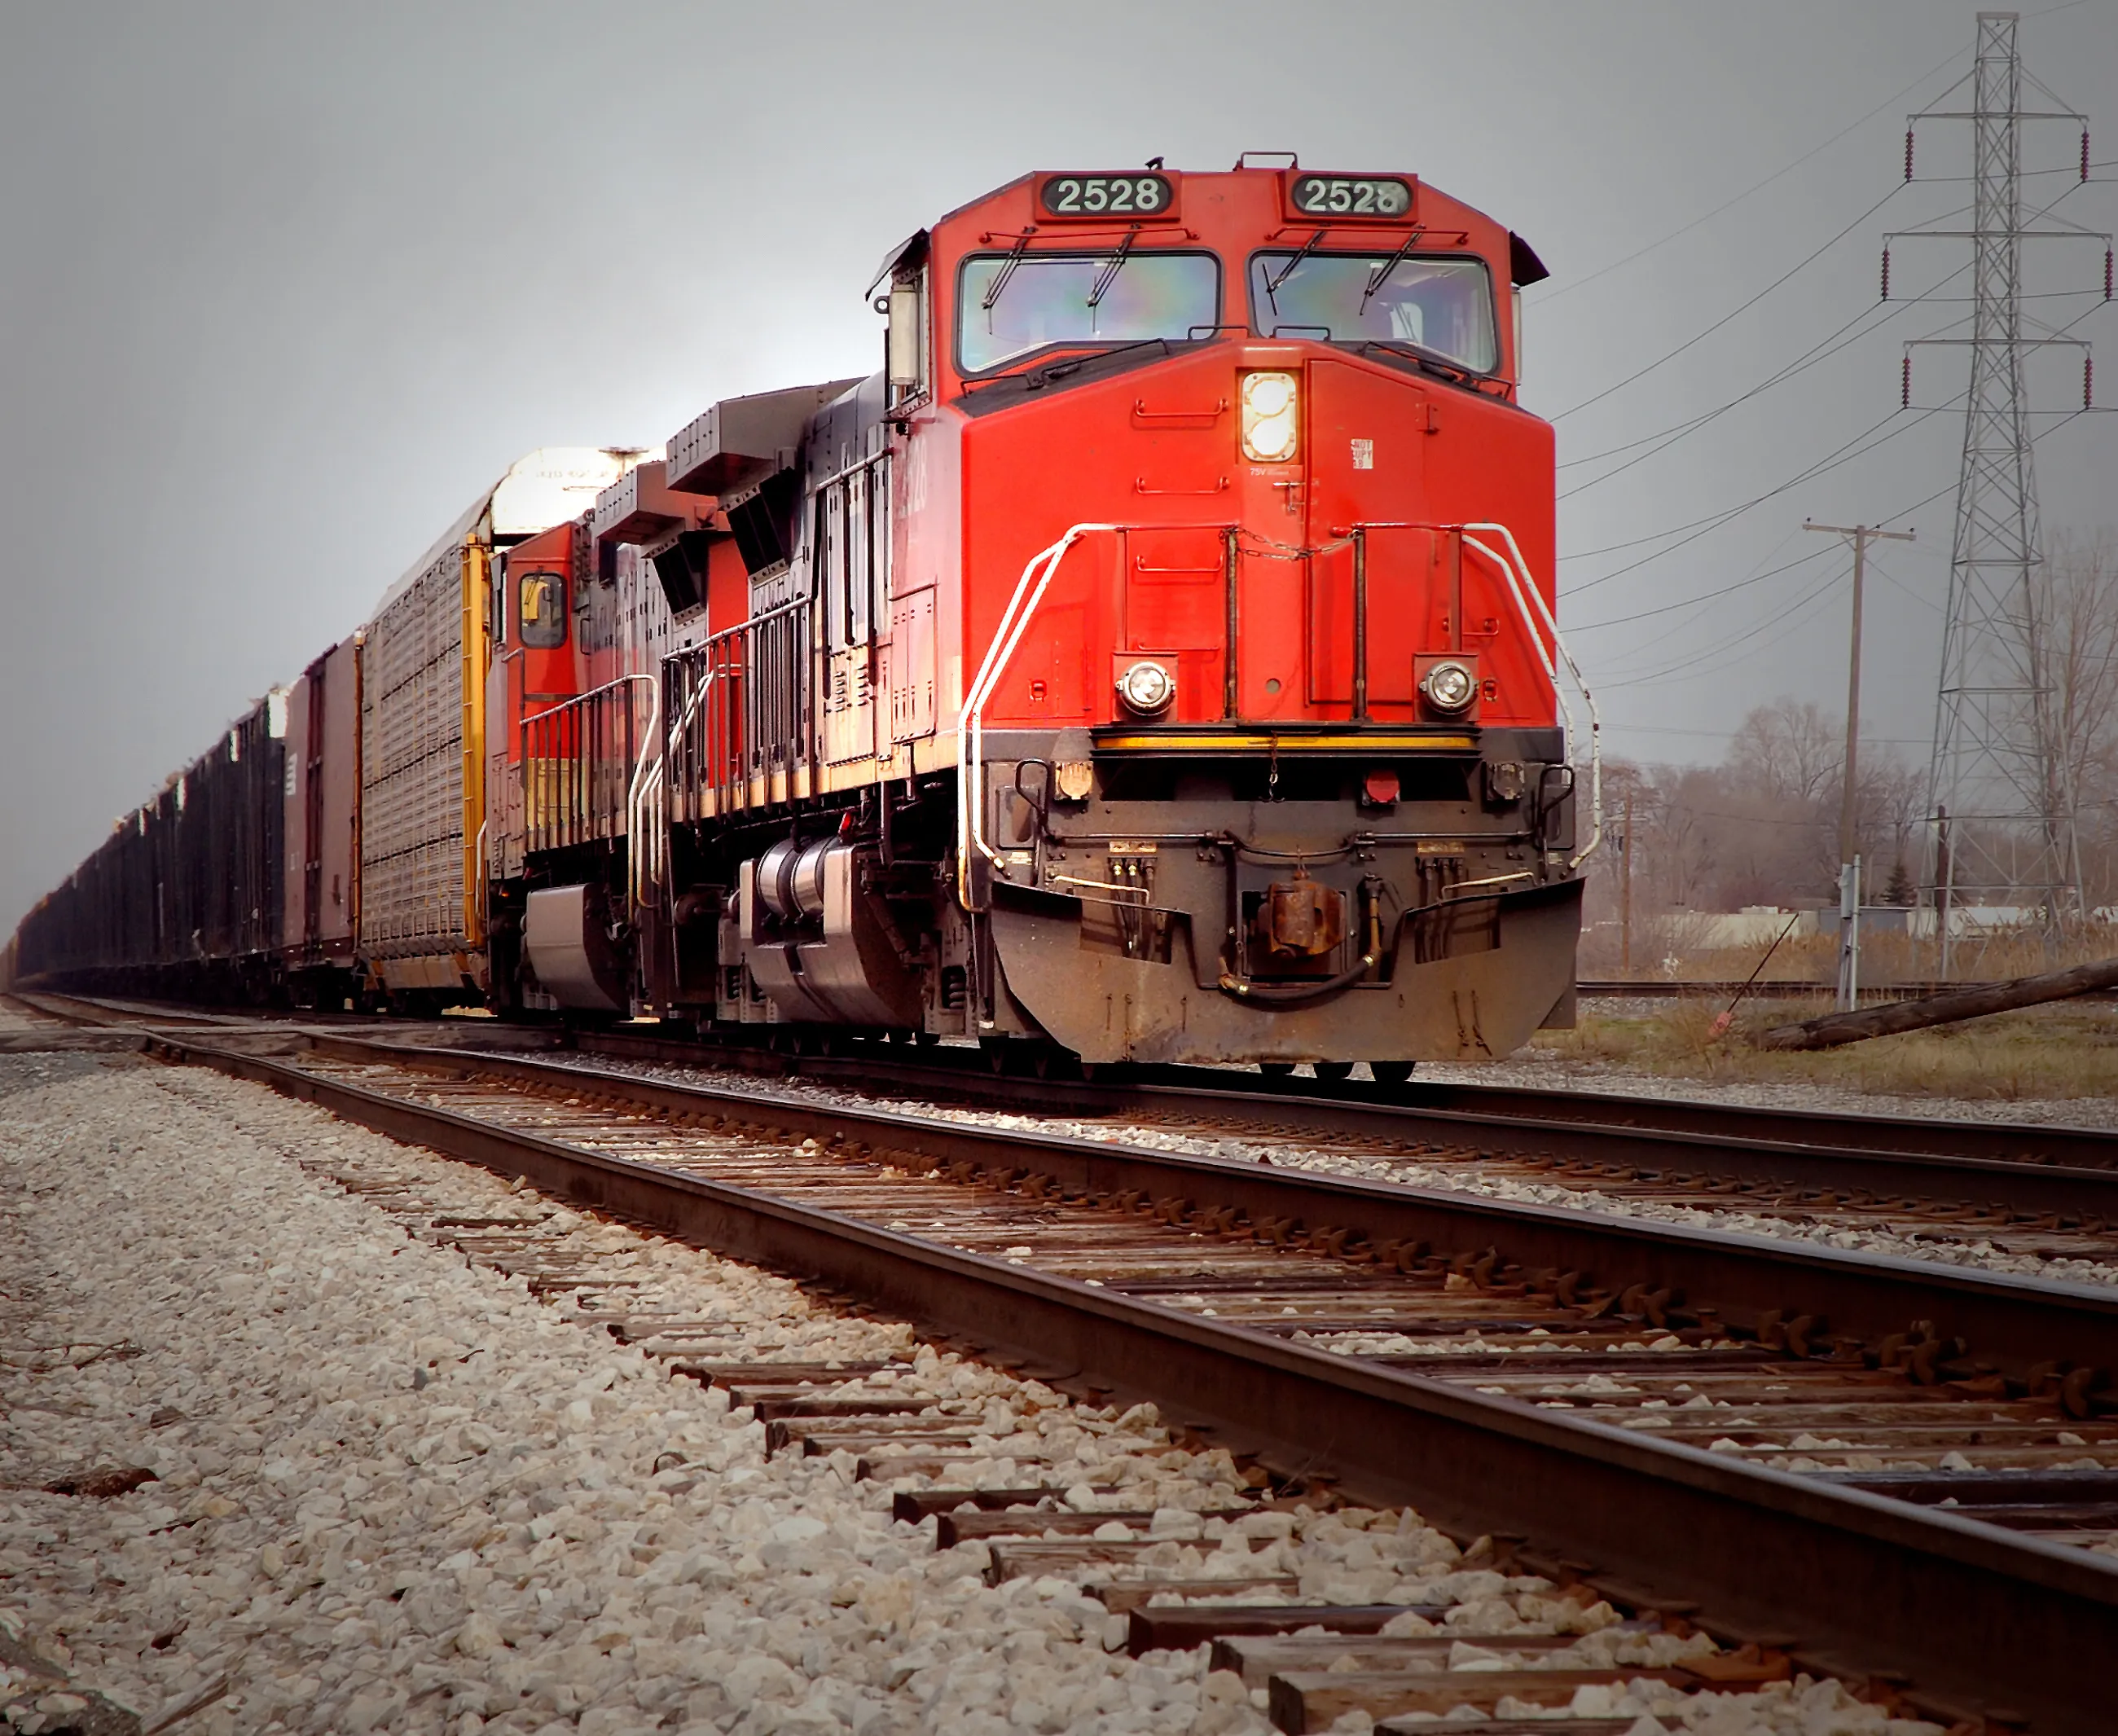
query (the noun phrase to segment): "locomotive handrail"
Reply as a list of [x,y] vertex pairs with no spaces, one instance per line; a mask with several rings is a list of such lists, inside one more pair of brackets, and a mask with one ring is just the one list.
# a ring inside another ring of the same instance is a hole
[[[1500,567],[1508,582],[1510,591],[1553,687],[1555,697],[1565,713],[1570,737],[1578,740],[1573,709],[1559,683],[1554,655],[1565,663],[1588,712],[1591,780],[1591,832],[1588,842],[1570,859],[1570,869],[1578,869],[1599,845],[1602,827],[1600,753],[1600,715],[1592,693],[1560,632],[1556,619],[1532,579],[1511,530],[1502,523],[1483,521],[1463,525],[1465,544]],[[1508,561],[1468,532],[1492,532],[1505,542],[1510,558]],[[1551,637],[1552,649],[1548,651],[1531,615],[1532,608]]]
[[983,821],[983,715],[987,704],[1062,559],[1076,543],[1092,532],[1120,532],[1125,527],[1112,523],[1079,522],[1028,560],[966,697],[956,738],[959,799],[957,892],[960,905],[968,911],[974,909],[970,891],[970,859],[973,849],[997,865],[1002,859],[985,840]]
[[[525,803],[524,829],[525,848],[548,849],[588,841],[597,822],[590,743],[578,737],[566,757],[583,765],[583,776],[565,784],[540,803],[532,799],[536,757],[531,752],[533,742],[541,735],[547,747],[557,748],[554,735],[560,722],[569,716],[593,721],[621,691],[636,683],[646,683],[652,692],[656,683],[651,675],[628,674],[522,717],[520,724]],[[648,735],[629,711],[624,714],[626,761],[636,762],[633,737]],[[634,762],[627,783],[623,815],[629,829],[633,822],[632,801],[640,768]],[[568,810],[556,818],[541,817],[545,808],[562,805]],[[614,827],[619,816],[614,803],[609,817]],[[542,757],[556,761],[562,756],[553,752]],[[574,835],[551,836],[555,832]]]
[[[665,830],[659,798],[663,780],[664,738],[658,728],[642,729],[638,759],[627,796],[627,858],[629,905],[633,910],[650,907],[643,892],[650,881],[659,883]],[[647,715],[658,723],[663,715],[659,674],[647,672],[621,678],[623,681],[647,683],[650,695]],[[654,809],[651,820],[647,811],[651,803]]]
[[[1351,544],[1357,550],[1366,532],[1376,530],[1421,530],[1454,533],[1470,549],[1499,570],[1565,719],[1569,739],[1579,740],[1574,708],[1558,676],[1558,662],[1563,662],[1588,711],[1591,779],[1591,831],[1588,842],[1570,859],[1569,868],[1578,868],[1599,845],[1602,826],[1600,758],[1600,715],[1598,707],[1559,630],[1556,621],[1536,586],[1510,527],[1496,521],[1441,522],[1436,521],[1359,521],[1332,543],[1311,550],[1291,550],[1288,558],[1298,554],[1330,552]],[[1365,610],[1357,599],[1357,664],[1365,632]],[[1508,553],[1505,556],[1472,533],[1491,533],[1505,543]]]
[[[983,712],[1065,556],[1083,537],[1098,531],[1121,535],[1135,527],[1106,521],[1076,524],[1028,560],[965,698],[957,742],[959,788],[957,896],[964,910],[975,909],[970,893],[970,863],[974,852],[997,867],[1003,859],[985,837],[985,783],[983,753]],[[1324,548],[1299,549],[1281,545],[1288,558],[1304,558],[1356,544],[1355,534],[1389,528],[1449,531],[1498,569],[1565,718],[1570,740],[1580,739],[1574,706],[1558,675],[1562,661],[1588,711],[1591,783],[1591,831],[1588,842],[1569,860],[1570,869],[1577,869],[1599,845],[1602,827],[1599,709],[1527,567],[1510,528],[1495,521],[1445,524],[1427,521],[1362,521]],[[1210,528],[1244,535],[1242,526],[1140,526],[1145,529]],[[1487,533],[1505,544],[1505,555],[1472,532]],[[1226,654],[1232,664],[1236,650],[1232,641]]]

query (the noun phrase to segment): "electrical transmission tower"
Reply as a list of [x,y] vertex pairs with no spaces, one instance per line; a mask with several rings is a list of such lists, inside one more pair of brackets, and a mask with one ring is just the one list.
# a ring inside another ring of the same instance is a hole
[[[1972,201],[1970,229],[1921,228],[1885,238],[1968,239],[1972,247],[1970,333],[1913,340],[1969,349],[1969,382],[1930,782],[1929,814],[1935,835],[1935,886],[1944,975],[1949,970],[1951,907],[1973,902],[2034,907],[2048,936],[2081,911],[2081,883],[2067,745],[2060,738],[2044,604],[2042,560],[2024,363],[2030,351],[2057,345],[2083,350],[2084,405],[2091,391],[2086,345],[2024,315],[2022,243],[2094,234],[2064,220],[2023,217],[2022,146],[2025,123],[2065,120],[2082,126],[2081,179],[2088,178],[2087,123],[2021,67],[2015,12],[1980,12],[1969,110],[1926,109],[1909,118],[1971,123]],[[2051,103],[2051,109],[2024,107],[2026,85]],[[1904,401],[1911,404],[1911,346],[1904,363]],[[1912,178],[1913,133],[1908,125],[1905,176]]]

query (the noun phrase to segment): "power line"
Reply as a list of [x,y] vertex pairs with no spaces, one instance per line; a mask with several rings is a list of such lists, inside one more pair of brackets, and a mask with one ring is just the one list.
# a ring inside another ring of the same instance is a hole
[[[1633,676],[1606,671],[1601,681],[1617,687],[1662,684],[1664,680],[1690,668],[1687,663],[1674,663]],[[1730,638],[1709,646],[1691,654],[1693,658],[1713,657],[1747,641],[1774,623],[1768,619]],[[1954,481],[1920,500],[1886,516],[1883,522],[1898,521],[1956,491]],[[1788,607],[1799,610],[1807,608],[1831,588],[1835,578],[1798,599]],[[2086,412],[2076,410],[2033,437],[2033,443],[2042,441]],[[1730,665],[1725,663],[1690,670],[1695,674],[1711,674]],[[1789,632],[1766,642],[1773,645],[1788,637],[1800,621],[1790,621]],[[1939,406],[1931,414],[1953,406]]]
[[[1561,471],[1619,456],[1671,435],[1686,434],[1726,412],[1801,372],[1838,350],[1826,349],[1870,317],[1877,308],[1886,304],[1878,302],[1862,310],[1834,332],[1811,346],[1804,354],[1728,401],[1651,434],[1599,451],[1560,462],[1555,468]],[[1893,304],[1893,317],[1895,312],[1931,299],[1926,296],[1914,297],[1899,304]],[[1960,275],[1969,267],[1962,266],[1951,276]],[[1879,321],[1872,329],[1878,329],[1883,322]],[[1585,552],[1599,553],[1603,550]]]
[[1679,609],[1695,607],[1732,594],[1748,586],[1810,564],[1831,551],[1820,549],[1811,553],[1763,572],[1757,572],[1710,591],[1630,614],[1593,623],[1575,623],[1569,631],[1579,633],[1650,618]]
[[1894,183],[1883,197],[1806,257],[1723,317],[1668,352],[1606,389],[1553,415],[1548,419],[1556,424],[1608,397],[1676,359],[1749,309],[1790,280],[1865,223],[1898,193],[1904,183]]
[[1954,51],[1945,59],[1802,155],[1713,209],[1656,241],[1582,277],[1572,279],[1538,299],[1540,308],[1626,266],[1635,263],[1731,209],[1793,171],[1898,102],[1946,67],[1958,58]]
[[1786,629],[1741,657],[1699,666],[1694,660],[1675,663],[1621,679],[1616,684],[1628,688],[1669,684],[1672,681],[1700,678],[1745,660],[1759,650],[1779,643],[1807,626],[1809,612],[1841,584],[1843,576],[1835,573],[1789,607],[1800,613],[1783,616],[1776,615],[1700,655],[1711,656],[1736,649],[1784,619]]
[[[1864,331],[1853,332],[1853,328],[1874,312],[1875,308],[1884,304],[1880,302],[1864,310],[1803,354],[1763,382],[1723,405],[1660,433],[1578,460],[1570,461],[1556,468],[1565,469],[1597,461],[1602,457],[1612,456],[1661,439],[1663,444],[1570,489],[1558,498],[1563,500],[1595,486],[1658,454],[1718,418],[1721,414],[1820,361],[1842,350],[1880,328],[1903,307],[1916,306],[1930,301],[1945,302],[1954,299],[1940,297],[1935,292],[1971,268],[1966,264],[1949,273],[1925,291],[1894,307],[1892,312],[1876,321]],[[1581,409],[1618,390],[1624,386],[1652,371],[1732,320],[1783,283],[1851,231],[1843,230],[1806,259],[1716,323],[1667,354],[1598,396],[1574,406],[1573,410]],[[2037,213],[2033,221],[2046,216],[2083,183],[2078,180],[2060,190],[2058,194]],[[2092,290],[2052,292],[2028,299],[2065,299],[2095,293]],[[1926,220],[1930,222],[1946,221],[1949,217],[1962,215],[1969,207],[1960,207]],[[1570,410],[1561,412],[1552,419],[1555,424],[1564,416],[1574,413]],[[1894,187],[1870,214],[1894,195],[1897,189]],[[1654,539],[1635,539],[1641,543]],[[1631,546],[1627,544],[1613,547]]]
[[[1562,501],[1585,492],[1658,455],[1730,410],[1860,340],[1896,316],[1897,308],[1864,331],[1845,336],[1852,326],[1886,304],[1879,301],[1784,369],[1718,409],[1695,419],[1691,424],[1670,432],[1670,437],[1657,447],[1570,488],[1556,497]],[[1903,305],[1916,305],[1921,298]]]
[[1571,588],[1565,594],[1571,599],[1676,551],[1767,501],[1858,457],[1917,426],[1933,415],[1954,407],[1954,401],[1913,414],[1911,419],[1876,440],[1870,438],[1906,412],[1894,410],[1825,457],[1773,488],[1702,523],[1704,527],[1660,550]]

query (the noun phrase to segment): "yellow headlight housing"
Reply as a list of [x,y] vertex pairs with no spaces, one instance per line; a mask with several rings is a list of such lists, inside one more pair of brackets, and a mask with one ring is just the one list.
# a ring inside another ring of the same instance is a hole
[[1240,382],[1240,437],[1244,456],[1255,462],[1274,463],[1289,461],[1296,456],[1298,443],[1299,396],[1296,375],[1289,371],[1259,371],[1244,375]]

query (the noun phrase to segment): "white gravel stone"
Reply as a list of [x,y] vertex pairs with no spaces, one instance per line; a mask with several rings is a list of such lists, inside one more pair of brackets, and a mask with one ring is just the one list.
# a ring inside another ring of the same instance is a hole
[[[1202,1521],[1239,1485],[1226,1454],[1175,1451],[1150,1406],[1099,1410],[917,1343],[899,1325],[831,1315],[784,1280],[596,1220],[218,1075],[39,1054],[0,1063],[0,1629],[39,1646],[69,1679],[37,1693],[101,1692],[151,1716],[227,1687],[183,1724],[183,1736],[271,1731],[809,1733],[1019,1732],[1265,1736],[1256,1700],[1194,1653],[1125,1658],[1122,1623],[1064,1576],[983,1583],[984,1544],[935,1552],[932,1529],[891,1521],[887,1488],[853,1481],[849,1456],[766,1458],[754,1417],[449,1247],[413,1234],[385,1206],[418,1201],[427,1215],[519,1218],[639,1286],[631,1302],[714,1325],[727,1360],[904,1360],[878,1387],[946,1402],[979,1424],[987,1470],[1011,1477],[1009,1444],[1050,1457],[1074,1507],[1147,1509],[1157,1573],[1286,1572],[1309,1598],[1447,1605],[1441,1629],[1472,1642],[1518,1632],[1580,1634],[1552,1664],[1653,1667],[1706,1642],[1627,1629],[1538,1580],[1474,1565],[1413,1513],[1300,1511]],[[1806,1679],[1755,1694],[1681,1697],[1637,1682],[1606,1697],[1641,1732],[1929,1734]],[[42,1484],[87,1465],[144,1466],[155,1479],[111,1498],[43,1493]],[[18,1673],[0,1676],[0,1718],[30,1732],[61,1714],[10,1699]]]

